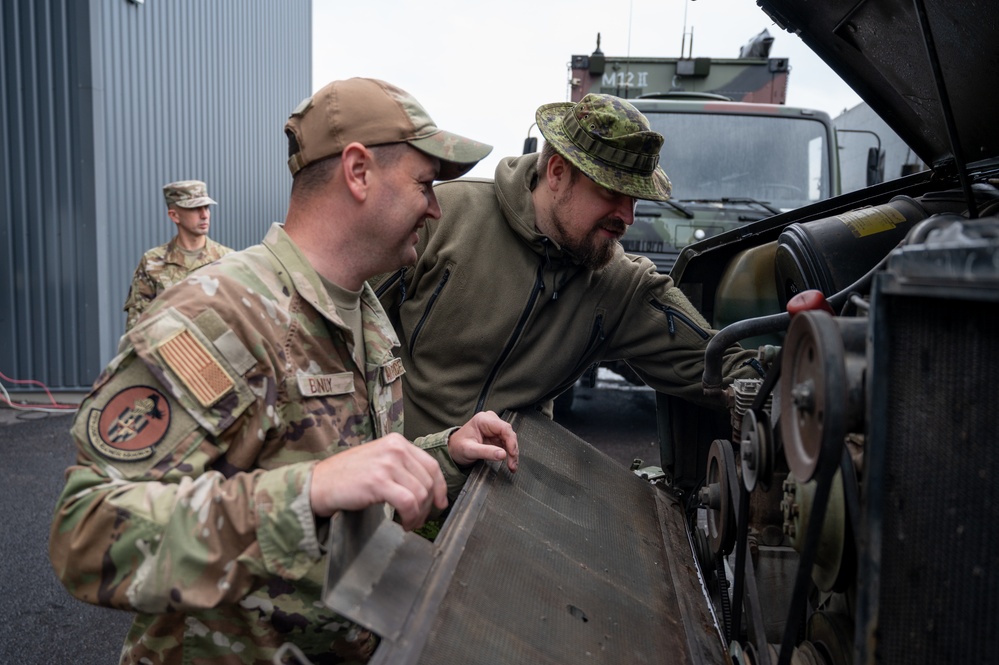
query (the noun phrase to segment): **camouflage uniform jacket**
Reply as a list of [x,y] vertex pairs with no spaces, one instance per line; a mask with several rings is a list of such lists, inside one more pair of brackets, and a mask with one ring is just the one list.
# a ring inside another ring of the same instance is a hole
[[130,330],[135,324],[142,312],[146,310],[151,302],[167,288],[179,282],[195,269],[213,262],[234,250],[207,238],[205,246],[198,255],[191,257],[184,253],[177,245],[176,236],[167,243],[156,247],[145,252],[134,273],[127,298],[123,309],[127,313],[126,330]]
[[[73,596],[92,603],[138,612],[122,653],[122,663],[268,663],[283,642],[294,642],[315,662],[350,662],[366,659],[375,638],[325,609],[320,601],[325,569],[321,530],[308,502],[312,469],[317,462],[346,448],[402,429],[401,362],[391,354],[398,341],[370,287],[364,287],[361,304],[367,365],[358,369],[351,353],[352,337],[317,274],[280,226],[275,224],[262,244],[228,256],[160,296],[140,323],[123,337],[123,351],[113,359],[81,406],[71,431],[79,451],[56,509],[50,537],[50,556],[56,573]],[[447,431],[416,441],[442,463],[453,496],[465,478],[447,455]]]
[[[401,355],[407,371],[404,381],[407,437],[438,430],[439,423],[462,422],[477,411],[527,408],[544,405],[572,385],[590,365],[605,360],[626,360],[645,382],[656,389],[709,407],[724,408],[723,401],[706,399],[701,384],[705,348],[714,331],[667,275],[659,274],[650,259],[625,254],[619,245],[609,264],[598,270],[583,269],[556,243],[536,229],[532,191],[536,178],[536,154],[500,160],[494,180],[470,178],[439,183],[434,187],[443,213],[439,220],[428,220],[420,233],[416,266],[382,278],[375,287],[402,342]],[[724,378],[759,378],[760,374],[747,362],[758,354],[733,344],[723,355]]]

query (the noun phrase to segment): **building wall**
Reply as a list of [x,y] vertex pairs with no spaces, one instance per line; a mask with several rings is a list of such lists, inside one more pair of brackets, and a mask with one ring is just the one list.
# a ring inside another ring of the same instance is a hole
[[[901,177],[904,167],[912,172],[925,170],[926,166],[890,127],[864,102],[845,111],[832,120],[837,130],[861,130],[861,133],[847,132],[839,132],[838,136],[842,191],[846,193],[866,187],[866,154],[868,149],[876,146],[879,139],[884,156],[884,180],[888,181]],[[873,132],[877,137],[870,134],[862,132]]]
[[125,319],[122,307],[134,268],[145,249],[167,241],[175,233],[162,199],[162,184],[179,179],[204,179],[214,200],[211,237],[238,250],[259,241],[271,223],[283,219],[291,181],[283,125],[290,111],[311,92],[311,0],[3,0],[2,9],[0,145],[0,372],[10,379],[36,379],[52,389],[76,390],[88,387],[114,353]]

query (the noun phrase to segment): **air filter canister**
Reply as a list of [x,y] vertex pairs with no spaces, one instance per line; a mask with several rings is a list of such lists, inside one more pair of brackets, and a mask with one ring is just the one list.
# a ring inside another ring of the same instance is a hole
[[792,297],[804,290],[817,289],[828,297],[847,287],[869,271],[901,241],[915,223],[927,217],[928,213],[918,201],[906,196],[896,196],[888,204],[861,208],[811,222],[791,224],[785,228],[779,237],[775,258],[775,268],[778,296],[782,309]]

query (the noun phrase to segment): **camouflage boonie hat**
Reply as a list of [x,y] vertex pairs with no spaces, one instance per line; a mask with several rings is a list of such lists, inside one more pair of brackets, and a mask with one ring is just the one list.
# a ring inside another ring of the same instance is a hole
[[663,140],[662,135],[652,130],[646,117],[631,104],[620,98],[603,94],[589,94],[577,103],[558,103],[543,105],[536,111],[536,122],[543,137],[564,157],[600,186],[638,199],[664,201],[671,197],[671,185],[669,179],[658,163]]
[[175,205],[182,208],[196,208],[218,204],[207,195],[207,187],[204,182],[196,180],[189,180],[170,183],[163,187],[164,197],[167,205]]
[[465,174],[492,150],[491,146],[439,129],[416,99],[401,89],[378,79],[353,78],[332,82],[301,102],[291,115],[285,126],[285,132],[289,138],[289,167],[293,176],[306,165],[328,157],[340,155],[347,145],[354,142],[369,146],[406,142],[418,150],[441,161],[439,180],[450,180]]

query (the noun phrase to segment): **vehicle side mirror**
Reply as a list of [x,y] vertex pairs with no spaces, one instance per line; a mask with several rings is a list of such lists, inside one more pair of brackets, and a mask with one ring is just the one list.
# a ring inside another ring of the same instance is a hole
[[866,176],[866,182],[867,186],[878,184],[884,181],[884,164],[885,152],[875,147],[868,149]]
[[536,137],[530,137],[530,136],[525,139],[524,144],[523,154],[528,154],[533,153],[537,151],[537,144],[538,142]]

